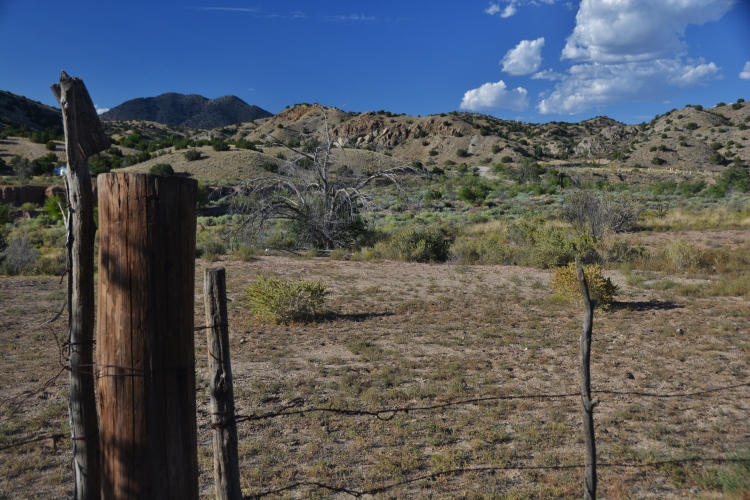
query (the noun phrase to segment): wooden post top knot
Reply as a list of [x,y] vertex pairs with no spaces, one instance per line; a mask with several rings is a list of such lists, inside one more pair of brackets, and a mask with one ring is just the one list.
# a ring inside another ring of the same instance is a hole
[[83,81],[77,77],[71,77],[63,70],[60,77],[60,82],[51,86],[52,91],[61,107],[71,109],[75,114],[75,122],[79,147],[85,159],[110,147],[110,141],[102,126],[94,105]]

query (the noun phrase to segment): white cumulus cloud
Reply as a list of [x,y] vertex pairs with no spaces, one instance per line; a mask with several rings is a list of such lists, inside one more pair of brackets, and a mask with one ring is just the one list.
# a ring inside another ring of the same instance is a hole
[[490,109],[509,109],[515,111],[524,111],[529,105],[528,94],[527,90],[521,87],[514,89],[508,89],[505,83],[502,80],[495,83],[486,83],[480,87],[466,92],[461,103],[460,108],[465,110],[476,111]]
[[664,88],[668,86],[684,88],[702,83],[718,75],[720,69],[713,63],[686,64],[679,59],[660,59],[647,62],[631,62],[620,64],[582,64],[571,67],[568,74],[556,87],[554,91],[540,102],[537,107],[542,114],[556,113],[563,114],[575,114],[591,108],[621,102],[657,100],[663,97]]
[[542,37],[535,40],[523,40],[514,48],[507,52],[501,62],[503,66],[503,71],[512,75],[524,75],[533,73],[538,70],[542,62],[541,51],[546,40]]
[[740,78],[746,80],[750,80],[750,61],[746,62],[742,71],[739,75]]
[[736,0],[661,0],[657,2],[650,0],[582,0],[576,18],[576,25],[563,50],[563,58],[600,63],[618,63],[657,59],[684,50],[683,36],[688,25],[699,25],[720,19],[734,4]]
[[664,99],[669,87],[685,88],[703,84],[720,77],[720,68],[712,62],[686,60],[687,47],[683,37],[688,25],[699,25],[718,20],[734,5],[736,0],[661,0],[657,2],[650,0],[581,0],[575,27],[562,52],[562,58],[576,61],[552,92],[538,104],[541,113],[578,113],[590,108],[620,102]]
[[109,108],[101,108],[97,105],[95,103],[95,106],[94,106],[98,115],[105,113],[111,109]]

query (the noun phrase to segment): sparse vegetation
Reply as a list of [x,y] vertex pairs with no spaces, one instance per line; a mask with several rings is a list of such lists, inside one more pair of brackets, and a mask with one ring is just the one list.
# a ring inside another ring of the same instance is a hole
[[[304,407],[376,408],[431,405],[492,395],[505,399],[395,415],[392,420],[309,413],[238,425],[244,494],[253,496],[305,478],[360,488],[458,467],[579,464],[580,399],[510,400],[507,395],[577,391],[574,379],[581,308],[567,303],[581,294],[570,263],[581,260],[613,306],[595,322],[594,387],[598,390],[676,393],[737,384],[748,377],[746,309],[750,294],[748,138],[739,132],[747,110],[680,110],[633,127],[598,118],[581,123],[523,124],[472,113],[450,112],[451,131],[437,132],[445,118],[405,117],[391,113],[345,113],[311,106],[289,109],[290,116],[212,130],[160,129],[152,124],[107,124],[119,145],[89,159],[93,172],[125,167],[141,173],[166,163],[201,180],[207,205],[198,220],[196,268],[220,261],[228,270],[230,320],[238,413],[269,413],[299,400]],[[22,207],[0,206],[0,315],[10,326],[0,332],[5,400],[33,391],[59,370],[55,340],[44,331],[20,331],[11,324],[41,324],[59,311],[65,291],[51,275],[65,271],[65,230],[51,210],[37,200]],[[695,456],[721,457],[745,451],[725,443],[742,443],[747,428],[735,401],[746,399],[746,387],[689,399],[689,413],[676,398],[606,397],[596,413],[597,438],[607,462],[636,464]],[[648,492],[668,498],[741,494],[743,470],[727,464],[688,463],[647,468],[601,468],[602,497],[627,498]],[[400,486],[386,493],[396,498],[449,497],[569,498],[580,494],[579,474],[549,469],[542,476],[533,471],[459,474]],[[0,462],[9,472],[0,479],[0,493],[26,483],[30,496],[70,497],[69,451],[41,446],[3,450]],[[17,409],[1,408],[0,448],[43,430],[68,435],[64,384],[53,384]],[[40,188],[61,181],[35,173],[33,161],[47,154],[42,142],[29,154],[29,140],[8,136],[6,161],[4,185]],[[269,291],[275,279],[307,294],[302,282],[323,287],[325,301],[303,313],[253,313],[248,288],[266,279],[256,298],[276,297],[256,310],[272,311],[289,292]],[[344,231],[336,242],[313,238],[314,221],[332,210],[331,231]],[[196,334],[199,406],[205,401],[205,339]],[[201,466],[210,463],[210,429],[199,427]],[[354,204],[326,204],[320,166],[330,187]],[[304,213],[295,220],[279,210],[252,226],[281,204]],[[330,112],[331,143],[326,139],[321,111]],[[317,497],[328,493],[302,488],[290,495]],[[664,159],[666,168],[648,168],[653,156]],[[383,137],[371,132],[382,125],[396,132]],[[187,161],[184,152],[197,151],[203,161]],[[706,161],[713,152],[723,156],[721,165]],[[368,179],[364,190],[347,190]],[[196,318],[204,313],[197,300]]]

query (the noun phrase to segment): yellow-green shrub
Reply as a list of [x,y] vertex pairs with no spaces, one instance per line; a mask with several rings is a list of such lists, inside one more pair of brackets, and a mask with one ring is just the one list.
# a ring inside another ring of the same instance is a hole
[[[614,301],[614,297],[619,288],[610,279],[603,276],[601,266],[597,264],[590,264],[583,267],[588,287],[590,297],[596,300],[598,305],[605,309],[609,308]],[[582,299],[581,288],[578,279],[576,271],[575,263],[570,263],[566,266],[560,267],[556,269],[550,284],[553,291],[568,302],[582,303]]]
[[521,257],[522,252],[518,246],[509,244],[503,238],[499,233],[488,233],[479,236],[469,235],[463,235],[456,238],[455,242],[451,245],[450,250],[451,255],[459,262],[465,264],[516,264]]
[[705,259],[704,251],[683,239],[677,239],[668,244],[664,251],[665,256],[674,268],[681,271],[688,270],[696,270],[700,268],[707,267]]
[[270,277],[258,277],[246,292],[246,297],[252,312],[260,321],[279,324],[313,319],[322,312],[327,293],[326,285],[319,281],[314,282],[303,280],[296,282]]

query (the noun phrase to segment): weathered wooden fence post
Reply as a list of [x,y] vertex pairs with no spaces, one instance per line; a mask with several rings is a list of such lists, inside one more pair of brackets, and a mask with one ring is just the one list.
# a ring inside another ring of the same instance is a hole
[[242,498],[240,482],[238,458],[238,443],[233,392],[233,385],[228,334],[228,322],[226,302],[226,281],[224,268],[209,268],[205,270],[204,289],[205,312],[208,346],[208,369],[211,399],[211,423],[213,432],[215,496],[219,500],[238,500]]
[[67,158],[66,181],[68,204],[68,211],[66,223],[67,241],[68,292],[70,385],[69,408],[75,484],[74,499],[83,500],[100,498],[100,462],[99,431],[96,409],[95,385],[93,369],[94,333],[94,241],[95,235],[93,194],[87,158],[109,147],[109,140],[104,131],[86,87],[80,78],[71,78],[63,70],[59,83],[52,86],[52,90],[61,106],[66,140],[65,146]]
[[580,340],[580,374],[585,450],[585,481],[584,500],[592,500],[596,498],[597,479],[596,464],[596,449],[593,419],[593,409],[598,404],[598,400],[591,400],[590,379],[590,356],[593,322],[593,310],[594,304],[590,297],[587,284],[582,267],[576,260],[577,276],[581,287],[584,305],[584,321],[582,334]]
[[111,173],[98,176],[100,249],[99,256],[97,347],[97,384],[100,413],[102,457],[102,493],[104,498],[131,499],[198,499],[198,485],[194,334],[194,271],[197,183],[190,179],[129,173]]

